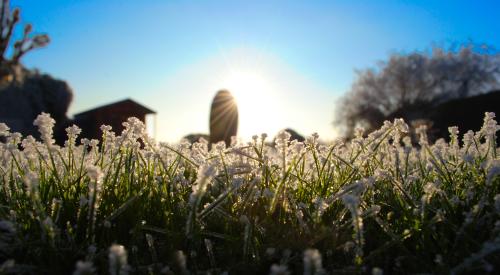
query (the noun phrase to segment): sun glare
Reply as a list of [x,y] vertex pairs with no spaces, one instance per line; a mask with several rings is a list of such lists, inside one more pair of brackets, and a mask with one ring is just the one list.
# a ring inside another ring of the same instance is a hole
[[263,132],[270,134],[274,134],[278,127],[276,118],[279,117],[281,106],[279,101],[276,97],[276,90],[272,82],[263,75],[253,71],[238,70],[230,73],[223,79],[223,88],[229,90],[234,97],[237,103],[240,119],[239,123],[238,136],[244,138],[248,138],[255,134],[259,134]]

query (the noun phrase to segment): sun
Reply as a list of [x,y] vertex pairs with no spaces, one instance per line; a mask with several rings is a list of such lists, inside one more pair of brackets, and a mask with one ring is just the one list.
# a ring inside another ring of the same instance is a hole
[[223,83],[224,88],[230,90],[230,91],[236,99],[239,106],[248,105],[252,105],[256,104],[262,100],[262,97],[269,94],[271,89],[271,84],[267,80],[257,73],[251,72],[240,71],[231,72],[224,80]]
[[237,135],[245,139],[257,134],[265,132],[271,134],[276,131],[277,123],[276,119],[279,115],[281,107],[280,101],[276,97],[276,89],[275,84],[265,75],[257,71],[247,70],[233,70],[222,78],[222,88],[228,90],[232,94],[236,101],[240,118]]

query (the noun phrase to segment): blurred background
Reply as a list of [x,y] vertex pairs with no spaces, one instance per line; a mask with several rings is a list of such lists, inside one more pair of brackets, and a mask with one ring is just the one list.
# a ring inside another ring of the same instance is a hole
[[[32,23],[36,32],[50,34],[50,45],[23,57],[22,61],[26,68],[33,68],[67,82],[73,91],[73,97],[67,113],[68,117],[102,105],[130,98],[157,113],[146,117],[151,133],[160,141],[174,142],[191,133],[207,133],[211,100],[219,89],[229,89],[237,101],[239,114],[238,136],[245,138],[265,132],[272,136],[287,126],[305,135],[317,132],[324,141],[348,134],[346,123],[338,122],[339,118],[348,120],[337,112],[349,104],[347,94],[355,94],[363,75],[370,69],[380,73],[386,65],[380,62],[395,56],[403,57],[417,53],[432,61],[436,47],[454,55],[468,47],[479,56],[490,56],[473,64],[486,64],[492,75],[498,72],[493,63],[499,61],[496,49],[500,44],[499,1],[488,1],[199,1],[57,0],[49,1],[27,0],[12,0],[10,6],[22,9],[20,24]],[[486,81],[489,85],[453,98],[480,94],[496,89],[497,75]],[[390,117],[407,103],[372,115]],[[23,29],[17,28],[14,37],[22,37]],[[354,122],[367,128],[376,126]],[[416,70],[417,65],[407,65]]]

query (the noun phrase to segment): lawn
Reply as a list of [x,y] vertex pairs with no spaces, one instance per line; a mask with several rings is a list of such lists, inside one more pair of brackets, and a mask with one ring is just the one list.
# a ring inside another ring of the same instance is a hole
[[496,143],[496,133],[499,129],[493,113],[486,113],[483,127],[477,132],[468,131],[460,136],[456,127],[450,127],[450,138],[430,144],[422,127],[411,135],[408,126],[401,120],[385,123],[382,128],[364,137],[359,134],[349,142],[322,143],[314,133],[303,142],[290,141],[290,134],[281,131],[273,141],[264,135],[256,136],[250,141],[237,143],[228,148],[222,143],[209,147],[207,142],[169,144],[156,142],[145,134],[145,127],[138,119],[130,118],[125,124],[126,128],[120,135],[113,133],[109,126],[102,126],[102,141],[79,139],[80,129],[74,126],[67,129],[68,138],[64,146],[55,145],[52,136],[53,119],[42,113],[33,123],[39,128],[41,140],[10,133],[6,124],[0,124],[0,179],[0,274],[295,274],[378,274],[413,273],[460,274],[493,272],[500,269],[500,151]]

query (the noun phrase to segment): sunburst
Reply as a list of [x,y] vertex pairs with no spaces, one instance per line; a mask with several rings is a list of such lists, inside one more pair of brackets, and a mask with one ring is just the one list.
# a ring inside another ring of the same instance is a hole
[[271,81],[261,71],[245,68],[235,68],[222,77],[221,88],[226,89],[231,92],[234,97],[238,107],[240,121],[239,124],[239,137],[249,138],[252,135],[264,132],[275,131],[277,121],[273,119],[281,106],[280,102],[276,97],[276,89]]

